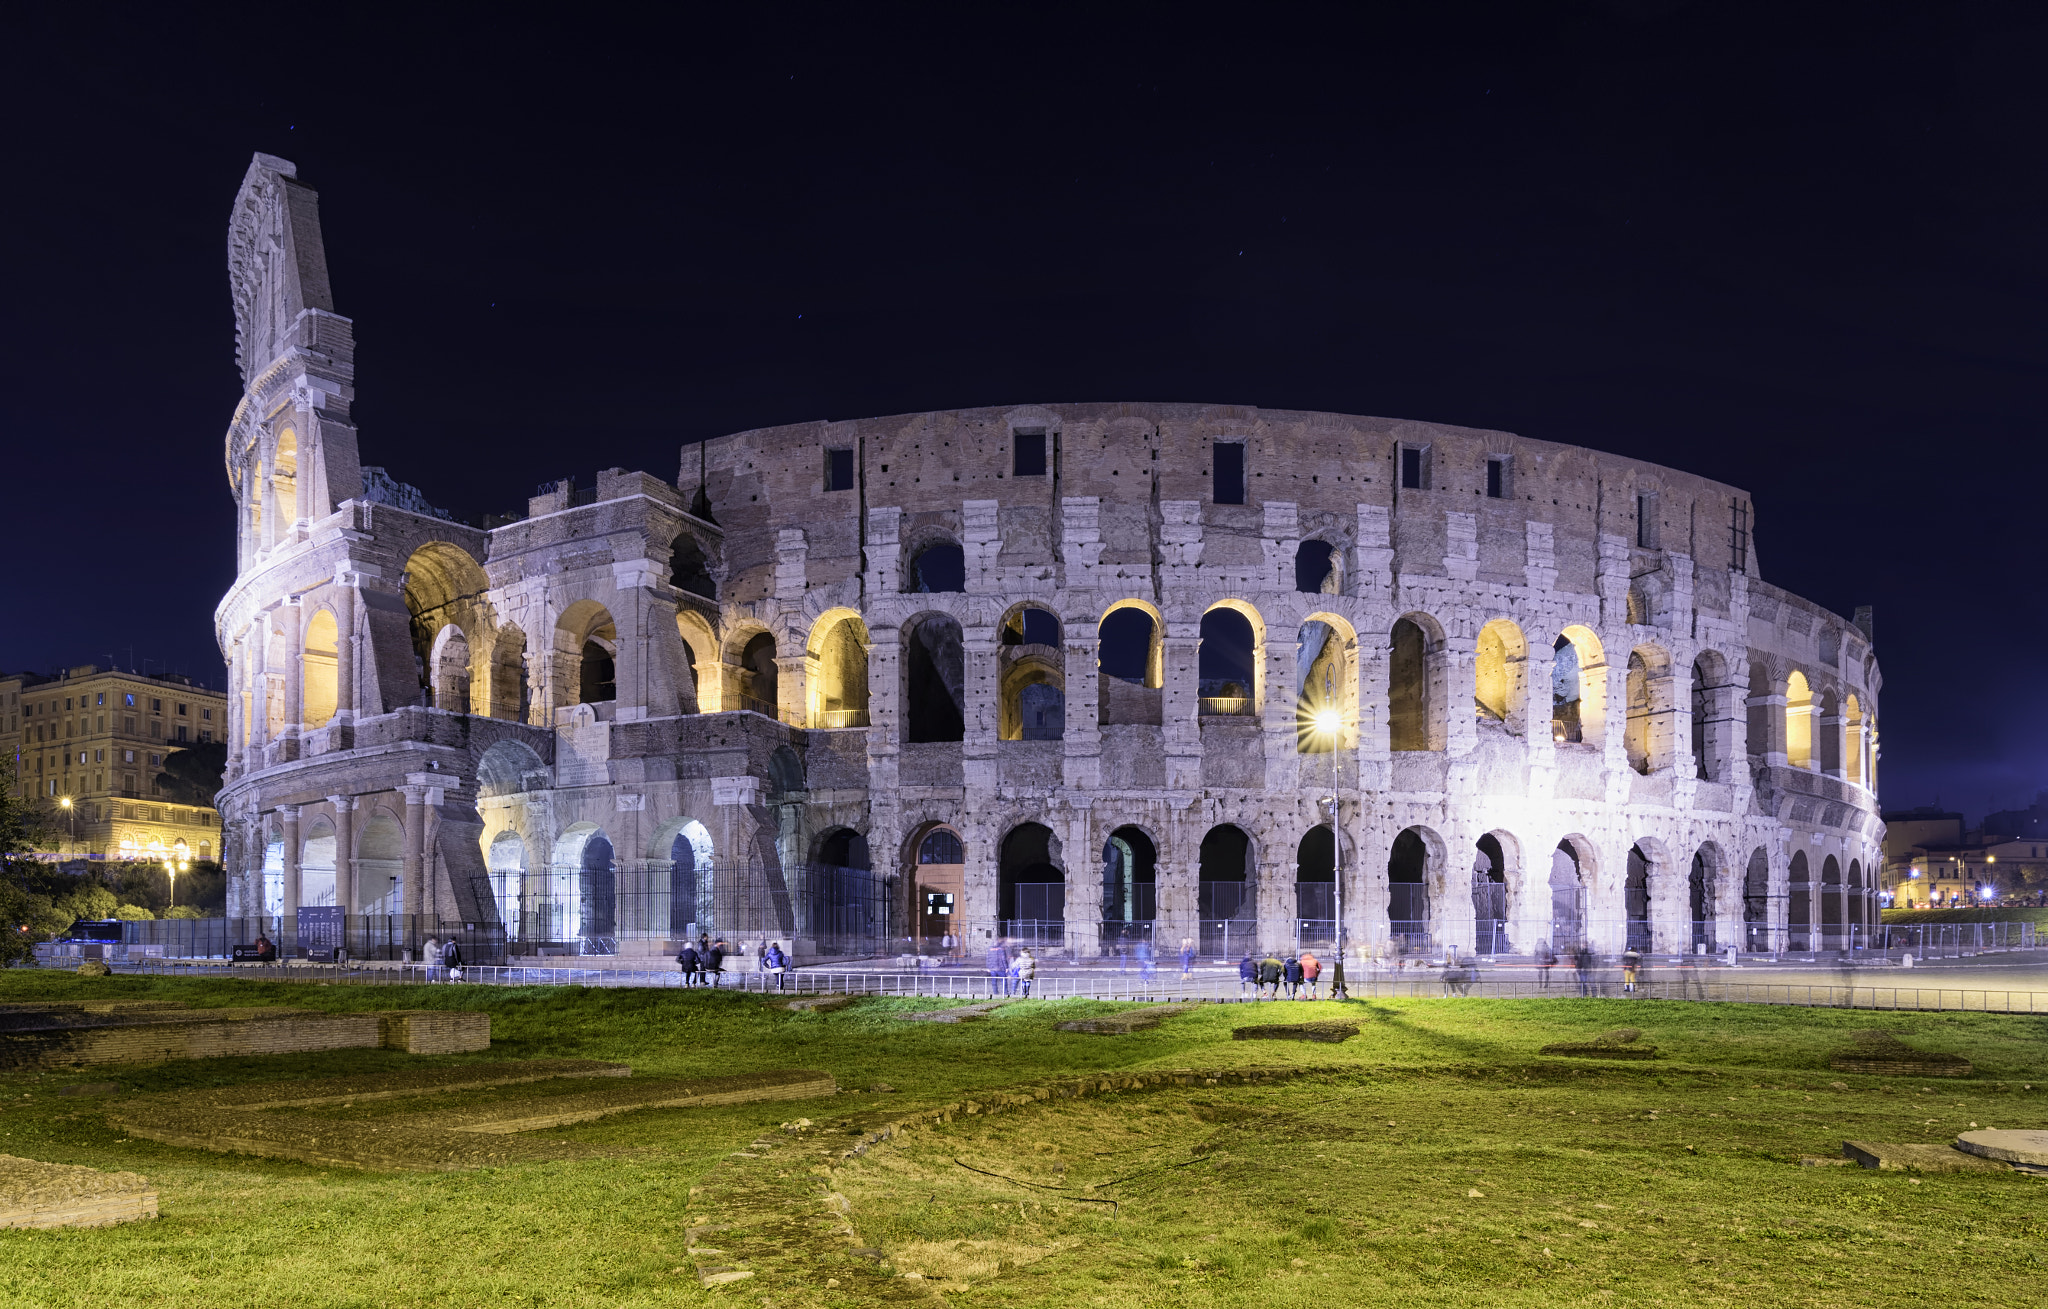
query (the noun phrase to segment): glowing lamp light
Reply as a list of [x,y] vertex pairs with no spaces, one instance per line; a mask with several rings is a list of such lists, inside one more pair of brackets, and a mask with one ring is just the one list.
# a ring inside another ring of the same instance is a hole
[[65,796],[60,798],[60,808],[69,809],[72,807],[73,802],[71,796]]
[[1995,894],[1995,888],[1987,886],[1980,889],[1980,898],[1988,901],[1994,898]]
[[1324,708],[1317,711],[1314,716],[1314,724],[1317,731],[1326,736],[1335,736],[1341,728],[1342,718],[1337,710],[1330,708]]

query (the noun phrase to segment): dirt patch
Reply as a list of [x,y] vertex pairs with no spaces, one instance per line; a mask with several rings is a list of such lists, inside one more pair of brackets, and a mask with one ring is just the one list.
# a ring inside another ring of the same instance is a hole
[[130,1172],[105,1172],[85,1167],[47,1163],[0,1154],[0,1228],[98,1227],[159,1216],[157,1191],[145,1178]]
[[1331,1021],[1294,1024],[1268,1024],[1234,1028],[1232,1034],[1233,1040],[1287,1040],[1326,1043],[1339,1043],[1357,1035],[1360,1029],[1354,1024]]

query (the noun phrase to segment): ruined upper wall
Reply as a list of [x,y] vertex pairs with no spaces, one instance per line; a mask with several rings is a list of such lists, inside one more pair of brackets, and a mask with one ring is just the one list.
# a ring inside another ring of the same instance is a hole
[[[1165,502],[1200,504],[1205,567],[1257,560],[1266,502],[1297,505],[1298,535],[1351,543],[1361,505],[1386,508],[1403,572],[1441,571],[1447,512],[1476,515],[1481,580],[1521,581],[1529,523],[1548,524],[1555,542],[1559,589],[1591,592],[1600,536],[1691,555],[1710,604],[1717,589],[1707,578],[1735,567],[1733,530],[1740,519],[1751,542],[1739,570],[1756,575],[1753,509],[1744,490],[1655,464],[1499,432],[1375,417],[1199,404],[1081,404],[957,410],[759,429],[712,439],[703,457],[711,509],[727,530],[727,566],[742,589],[765,589],[780,530],[804,531],[813,582],[856,573],[865,512],[900,507],[902,540],[941,533],[962,539],[965,501],[994,502],[1006,565],[1052,564],[1060,548],[1063,499],[1098,496],[1104,564],[1150,564]],[[1212,492],[1212,446],[1219,441],[1246,445],[1245,504],[1216,504]],[[1044,431],[1051,464],[1046,477],[1013,476],[1014,434]],[[852,492],[825,492],[828,449],[855,450],[858,481]],[[1403,449],[1422,453],[1423,488],[1400,487]],[[679,484],[693,492],[699,477],[699,451],[685,451]],[[1505,460],[1503,496],[1487,497],[1488,461]],[[1652,496],[1652,531],[1640,537],[1636,516],[1641,495]]]

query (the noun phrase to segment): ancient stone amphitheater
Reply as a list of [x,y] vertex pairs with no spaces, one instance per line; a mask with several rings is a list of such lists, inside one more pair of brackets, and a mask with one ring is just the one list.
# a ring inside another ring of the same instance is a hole
[[1055,404],[810,423],[734,434],[683,448],[677,477],[616,469],[544,486],[521,511],[465,524],[357,457],[351,322],[333,310],[315,198],[287,162],[258,155],[235,204],[229,251],[246,393],[228,431],[227,465],[239,512],[240,574],[217,614],[231,675],[231,913],[296,918],[300,906],[340,907],[357,951],[416,948],[425,935],[461,929],[487,954],[662,953],[699,931],[819,955],[982,953],[999,938],[1081,955],[1194,940],[1208,956],[1330,939],[1338,907],[1358,946],[1528,953],[1546,944],[1683,951],[1821,946],[1874,920],[1878,676],[1867,613],[1849,622],[1761,580],[1746,493],[1681,471],[1508,434],[1389,419],[1201,404]]

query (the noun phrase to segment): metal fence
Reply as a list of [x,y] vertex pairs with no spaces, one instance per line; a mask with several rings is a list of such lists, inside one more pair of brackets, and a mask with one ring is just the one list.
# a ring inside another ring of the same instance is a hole
[[[1885,1011],[1942,1011],[2048,1013],[2048,993],[1974,988],[1734,982],[1690,970],[1686,976],[1642,978],[1633,991],[1624,991],[1620,970],[1602,965],[1582,977],[1561,967],[1554,977],[1502,979],[1469,969],[1445,973],[1356,968],[1348,982],[1350,999],[1533,999],[1594,998],[1735,1003]],[[993,977],[985,972],[809,969],[770,974],[750,967],[718,976],[718,989],[791,995],[840,994],[923,997],[969,1003],[994,998],[1020,998],[1026,991],[1021,980]],[[378,985],[457,984],[445,968],[408,963],[278,964],[259,965],[136,956],[110,963],[117,973],[183,977],[235,977],[268,981]],[[1035,977],[1029,987],[1030,998],[1153,1001],[1183,1000],[1248,1001],[1263,998],[1255,988],[1214,972],[1183,975],[1175,968],[1161,967],[1148,977],[1108,970]],[[463,969],[458,984],[513,986],[547,985],[687,989],[690,981],[674,970],[608,968],[471,966]],[[44,967],[73,966],[44,947],[37,954]],[[1326,970],[1319,994],[1326,996],[1332,979]]]

